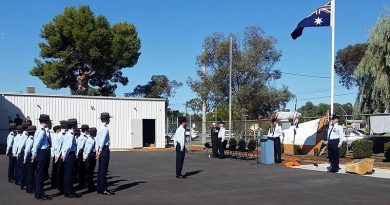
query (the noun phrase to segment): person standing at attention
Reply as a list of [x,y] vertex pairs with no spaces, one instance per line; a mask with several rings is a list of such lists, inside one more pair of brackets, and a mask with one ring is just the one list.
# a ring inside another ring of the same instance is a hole
[[36,165],[35,188],[35,198],[41,200],[46,200],[50,199],[45,195],[43,188],[44,184],[44,175],[45,169],[50,161],[50,150],[51,144],[50,137],[50,133],[46,131],[50,124],[50,119],[49,115],[41,114],[39,118],[39,123],[40,121],[41,128],[35,133],[33,146],[31,151],[32,155],[31,160],[32,163],[36,161]]
[[109,147],[110,143],[110,138],[108,126],[111,117],[109,113],[105,112],[104,112],[100,114],[100,119],[103,124],[99,129],[97,136],[96,147],[97,145],[97,149],[96,159],[99,159],[98,175],[97,180],[97,192],[98,194],[107,195],[114,195],[114,193],[109,190],[108,191],[107,179],[107,175],[110,158],[110,151]]
[[176,153],[176,178],[181,178],[179,179],[186,178],[186,176],[184,175],[182,175],[182,171],[185,155],[185,134],[186,122],[187,124],[186,118],[180,118],[179,121],[179,126],[176,131],[174,137],[174,142]]
[[337,173],[339,170],[339,154],[340,150],[339,150],[343,142],[344,138],[344,132],[343,127],[338,124],[339,119],[339,115],[333,114],[331,124],[329,125],[328,132],[328,156],[331,166],[329,172],[333,173]]

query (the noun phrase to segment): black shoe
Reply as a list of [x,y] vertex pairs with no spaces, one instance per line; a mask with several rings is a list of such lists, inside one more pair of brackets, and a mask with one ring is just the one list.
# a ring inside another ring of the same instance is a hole
[[21,186],[21,190],[26,190],[26,186]]
[[178,175],[180,176],[176,176],[176,178],[181,179],[183,179],[188,178],[184,175]]
[[114,195],[116,194],[108,190],[105,191],[101,192],[97,192],[98,194],[105,195]]
[[35,196],[36,199],[41,200],[49,200],[50,198],[45,195],[41,196]]
[[88,187],[87,191],[89,192],[93,192],[96,191],[96,187]]
[[34,192],[31,190],[26,190],[26,193],[32,194]]
[[70,198],[78,198],[82,197],[78,194],[74,193],[70,194],[64,194],[65,197]]

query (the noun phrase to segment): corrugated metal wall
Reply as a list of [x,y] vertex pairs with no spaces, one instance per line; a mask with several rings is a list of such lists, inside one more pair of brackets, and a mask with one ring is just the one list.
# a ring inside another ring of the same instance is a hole
[[[131,144],[131,119],[155,119],[156,141],[156,147],[165,147],[165,101],[157,99],[124,98],[72,96],[33,95],[27,94],[0,94],[0,122],[1,136],[7,135],[8,123],[8,115],[13,120],[16,114],[19,113],[25,117],[29,116],[35,125],[39,124],[38,120],[39,114],[49,114],[52,120],[54,125],[58,125],[60,120],[72,118],[77,118],[81,124],[87,124],[98,127],[102,124],[98,118],[101,112],[108,112],[114,116],[110,121],[111,148],[133,148]],[[2,137],[2,144],[5,138]]]

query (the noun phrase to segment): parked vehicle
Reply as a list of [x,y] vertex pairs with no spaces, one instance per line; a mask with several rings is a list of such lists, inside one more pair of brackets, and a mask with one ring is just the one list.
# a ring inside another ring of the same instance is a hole
[[345,141],[347,141],[348,146],[351,146],[352,142],[354,142],[354,141],[363,139],[367,137],[367,135],[365,135],[363,131],[357,130],[350,130],[352,131],[347,131],[346,135],[345,136]]

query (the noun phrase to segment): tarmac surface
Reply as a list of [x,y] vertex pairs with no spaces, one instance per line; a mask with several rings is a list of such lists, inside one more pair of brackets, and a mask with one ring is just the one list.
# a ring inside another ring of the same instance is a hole
[[390,201],[390,180],[353,175],[337,174],[298,169],[286,168],[281,165],[259,165],[253,160],[246,160],[226,159],[222,160],[210,158],[203,151],[185,155],[184,173],[189,175],[187,179],[175,179],[175,153],[169,152],[111,152],[110,170],[108,182],[111,190],[115,191],[117,195],[111,196],[96,195],[96,192],[86,193],[84,189],[77,192],[82,194],[82,198],[70,199],[56,195],[57,190],[49,190],[49,186],[45,186],[47,194],[52,196],[52,200],[46,201],[39,201],[34,199],[33,195],[26,193],[14,184],[8,183],[7,176],[8,157],[0,155],[0,200],[3,205],[21,204],[25,205],[46,204],[82,205],[93,204],[109,204],[113,205],[128,204],[170,204],[174,205],[203,204],[284,204],[316,205],[323,204],[330,205],[365,204],[388,205]]

